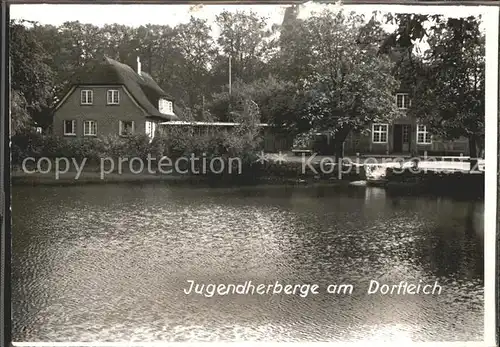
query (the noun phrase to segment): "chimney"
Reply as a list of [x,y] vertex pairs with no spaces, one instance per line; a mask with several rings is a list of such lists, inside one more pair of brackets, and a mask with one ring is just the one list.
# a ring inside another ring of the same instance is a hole
[[137,60],[137,72],[140,76],[141,74],[141,65],[140,58],[138,55]]

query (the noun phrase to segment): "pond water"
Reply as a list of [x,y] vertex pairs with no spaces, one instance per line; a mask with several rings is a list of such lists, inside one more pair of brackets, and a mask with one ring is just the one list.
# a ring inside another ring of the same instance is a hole
[[[457,200],[441,197],[390,194],[381,188],[353,187],[259,186],[235,188],[172,187],[161,184],[143,185],[108,185],[57,187],[34,187],[14,186],[13,191],[13,336],[14,341],[384,341],[470,341],[483,339],[483,201]],[[303,297],[297,295],[229,295],[209,297],[184,293],[189,279],[198,283],[237,284],[250,280],[254,283],[319,284],[320,294]],[[390,284],[406,281],[413,283],[438,283],[443,287],[440,295],[367,295],[369,280]],[[325,293],[328,284],[352,284],[354,289],[351,295]]]

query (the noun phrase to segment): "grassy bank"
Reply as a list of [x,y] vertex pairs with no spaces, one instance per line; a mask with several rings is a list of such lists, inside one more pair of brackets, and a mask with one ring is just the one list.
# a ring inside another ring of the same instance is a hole
[[21,171],[12,172],[12,185],[28,185],[32,186],[41,185],[72,185],[95,184],[132,183],[163,182],[171,184],[199,184],[222,185],[230,185],[235,184],[240,185],[264,183],[277,184],[306,184],[318,182],[337,184],[342,181],[347,184],[352,180],[320,177],[301,177],[281,175],[261,175],[250,178],[246,177],[232,176],[222,176],[218,177],[214,176],[194,175],[168,175],[141,173],[142,174],[122,173],[111,173],[102,177],[99,172],[83,172],[77,179],[74,173],[68,173],[60,174],[57,179],[54,172],[46,173],[25,173]]
[[[102,168],[97,165],[88,165],[79,170],[72,166],[68,171],[64,168],[63,172],[57,172],[52,164],[52,170],[45,168],[40,171],[33,167],[28,167],[26,171],[18,167],[12,172],[12,183],[20,185],[69,185],[119,183],[162,182],[196,184],[221,184],[226,185],[237,184],[241,185],[258,183],[287,184],[302,184],[320,182],[335,184],[342,182],[349,182],[362,179],[364,174],[360,170],[339,175],[338,171],[330,168],[326,171],[317,163],[305,168],[301,162],[267,162],[262,164],[256,163],[246,166],[239,172],[215,174],[196,174],[190,171],[185,167],[181,169],[182,173],[176,172],[162,174],[155,167],[151,172],[147,169],[138,172],[125,168],[109,172],[108,168]],[[348,171],[344,167],[344,172]]]
[[[50,163],[52,170],[43,167],[40,173],[33,165],[24,170],[18,167],[12,172],[12,184],[17,185],[71,185],[94,184],[129,183],[164,182],[170,184],[204,185],[219,186],[266,184],[311,184],[322,183],[332,185],[349,185],[352,181],[363,181],[367,178],[364,166],[344,166],[340,172],[335,165],[326,165],[318,161],[306,164],[303,160],[288,161],[268,160],[263,162],[255,161],[244,165],[241,170],[230,173],[215,174],[211,173],[200,174],[190,171],[190,165],[184,165],[179,172],[174,171],[167,174],[162,174],[157,167],[152,167],[152,173],[147,167],[139,172],[126,167],[112,170],[106,166],[101,169],[100,165],[95,163],[88,163],[79,169],[73,165],[67,170],[65,166],[61,169],[65,173],[57,173],[54,169],[54,162]],[[388,189],[408,189],[421,192],[428,191],[446,195],[451,192],[460,192],[471,195],[484,195],[484,172],[473,174],[466,172],[434,172],[428,169],[417,172],[410,170],[392,169],[388,167],[384,169],[386,173],[384,186]],[[356,185],[364,185],[361,182]]]

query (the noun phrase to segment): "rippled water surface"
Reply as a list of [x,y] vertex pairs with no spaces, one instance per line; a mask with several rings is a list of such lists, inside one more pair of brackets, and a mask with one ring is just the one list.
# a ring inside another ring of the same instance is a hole
[[[13,304],[14,341],[218,341],[266,340],[281,341],[422,341],[483,340],[483,203],[434,197],[392,195],[379,188],[351,187],[347,188],[266,186],[238,188],[169,187],[162,185],[108,185],[69,187],[13,187]],[[296,295],[233,295],[209,297],[183,294],[188,280],[204,283],[240,283],[250,279],[253,283],[317,283],[323,288],[332,283],[354,284],[353,295],[318,294],[303,298]],[[402,281],[435,283],[436,279],[443,288],[441,295],[366,295],[370,279],[390,284]]]

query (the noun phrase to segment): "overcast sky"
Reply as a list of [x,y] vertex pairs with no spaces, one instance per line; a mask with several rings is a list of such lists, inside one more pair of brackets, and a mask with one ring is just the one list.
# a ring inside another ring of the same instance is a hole
[[[23,5],[11,5],[11,18],[31,20],[46,24],[59,25],[67,21],[79,21],[83,23],[89,23],[100,26],[107,24],[117,23],[132,26],[138,26],[148,24],[157,24],[174,26],[178,24],[188,22],[191,15],[208,20],[212,25],[216,15],[224,10],[232,11],[250,9],[262,16],[269,17],[269,25],[276,23],[281,23],[286,5],[205,5],[196,10],[192,5],[73,5],[25,4]],[[485,7],[449,6],[451,7],[435,6],[367,5],[343,5],[344,9],[349,11],[353,10],[368,16],[375,10],[386,12],[414,12],[437,13],[455,17],[460,16],[477,15],[485,12]],[[300,16],[305,17],[313,11],[319,11],[326,7],[340,8],[336,5],[314,4],[310,2],[301,6]]]

